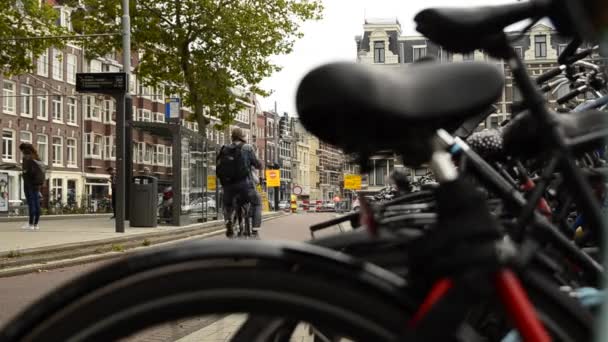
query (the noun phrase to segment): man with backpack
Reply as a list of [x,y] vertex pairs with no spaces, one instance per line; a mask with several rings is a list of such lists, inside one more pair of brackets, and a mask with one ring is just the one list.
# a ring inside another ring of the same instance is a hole
[[217,176],[224,190],[223,203],[227,229],[226,234],[229,237],[233,235],[233,229],[231,220],[229,219],[233,210],[238,209],[233,207],[233,202],[235,198],[239,199],[237,206],[243,205],[249,200],[253,216],[252,228],[257,228],[261,226],[261,200],[255,188],[254,181],[252,178],[252,167],[260,169],[262,165],[256,156],[252,145],[246,143],[243,131],[239,128],[235,128],[231,133],[232,144],[222,146],[217,157]]

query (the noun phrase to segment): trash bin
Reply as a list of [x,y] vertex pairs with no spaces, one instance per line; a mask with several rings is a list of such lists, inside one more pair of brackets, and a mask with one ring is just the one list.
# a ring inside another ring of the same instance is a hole
[[130,227],[157,227],[157,204],[158,200],[157,193],[157,178],[149,176],[136,176],[132,178],[131,189],[130,214]]

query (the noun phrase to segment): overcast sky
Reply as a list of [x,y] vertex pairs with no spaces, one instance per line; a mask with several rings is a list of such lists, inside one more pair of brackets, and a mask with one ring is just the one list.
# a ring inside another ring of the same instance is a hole
[[356,47],[354,37],[363,33],[364,18],[386,18],[397,17],[401,23],[403,35],[417,35],[413,21],[413,17],[422,9],[435,6],[476,6],[515,2],[515,0],[324,0],[324,18],[319,21],[305,23],[302,28],[304,37],[295,44],[293,52],[289,55],[273,57],[273,61],[284,68],[280,71],[261,83],[263,89],[275,91],[270,97],[260,99],[263,110],[273,109],[276,100],[279,113],[287,112],[291,115],[297,115],[295,107],[295,94],[299,82],[309,70],[319,65],[335,61],[356,61]]

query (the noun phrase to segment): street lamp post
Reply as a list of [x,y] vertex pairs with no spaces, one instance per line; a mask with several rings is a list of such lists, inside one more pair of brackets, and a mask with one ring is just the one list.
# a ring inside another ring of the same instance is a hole
[[[126,100],[127,96],[125,93],[118,102],[119,107],[116,128],[117,152],[117,183],[116,194],[112,194],[116,196],[116,216],[115,218],[116,232],[125,233],[126,192],[127,188],[126,161],[126,141],[125,137],[126,125],[126,113],[127,109]],[[126,75],[126,80],[127,94],[129,89],[128,77],[130,73],[130,27],[129,4],[129,0],[122,0],[123,13],[122,20],[123,56],[123,68]]]

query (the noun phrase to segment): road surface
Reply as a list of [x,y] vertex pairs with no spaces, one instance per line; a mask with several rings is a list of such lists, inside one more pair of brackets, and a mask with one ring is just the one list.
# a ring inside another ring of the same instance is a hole
[[[96,263],[54,270],[45,272],[0,279],[0,325],[3,325],[22,309],[35,301],[39,297],[67,281],[83,273],[93,270],[103,264],[112,261],[105,261]],[[260,234],[262,239],[278,239],[302,241],[310,239],[310,233],[308,227],[312,224],[335,217],[335,213],[324,213],[312,214],[295,214],[264,222]],[[218,320],[217,319],[209,321],[210,317],[204,317],[169,323],[146,331],[127,339],[127,341],[175,341],[201,329],[201,326],[207,326]],[[216,236],[209,239],[225,239],[225,236]]]

